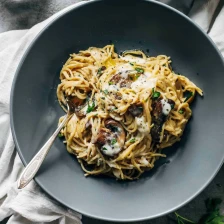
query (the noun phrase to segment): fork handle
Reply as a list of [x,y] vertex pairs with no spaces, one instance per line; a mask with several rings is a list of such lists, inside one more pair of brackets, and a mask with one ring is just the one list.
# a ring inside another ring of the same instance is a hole
[[17,182],[17,185],[18,189],[22,189],[23,188],[33,179],[35,175],[38,171],[45,158],[49,151],[54,141],[58,135],[60,131],[68,121],[69,120],[71,116],[68,114],[67,114],[61,123],[52,135],[42,147],[29,163],[25,168],[21,175],[20,176]]

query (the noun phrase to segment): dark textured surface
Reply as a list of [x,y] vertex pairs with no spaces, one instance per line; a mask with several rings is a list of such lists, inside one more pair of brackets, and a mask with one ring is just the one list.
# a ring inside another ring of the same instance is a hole
[[[43,20],[48,17],[55,12],[76,1],[54,1],[44,0],[40,1],[36,0],[30,1],[17,0],[11,1],[10,0],[6,1],[5,0],[0,2],[0,17],[1,21],[0,26],[0,31],[2,32],[7,30],[28,28],[38,22]],[[204,212],[204,200],[209,197],[223,197],[224,191],[224,180],[223,176],[224,172],[224,168],[223,167],[211,184],[195,199],[179,210],[179,213],[195,220]],[[169,1],[181,10],[186,13],[189,9],[192,2],[190,1]],[[154,220],[147,221],[142,223],[158,224],[173,223],[171,219],[172,215],[168,215]],[[84,224],[87,223],[107,223],[105,222],[91,219],[84,217],[83,220]]]

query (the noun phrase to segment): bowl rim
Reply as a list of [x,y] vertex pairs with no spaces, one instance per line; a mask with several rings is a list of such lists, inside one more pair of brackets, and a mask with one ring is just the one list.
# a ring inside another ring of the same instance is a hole
[[[28,54],[37,40],[41,37],[42,33],[46,31],[50,26],[62,17],[68,13],[80,7],[85,7],[85,5],[90,5],[96,2],[101,2],[106,0],[83,0],[82,2],[78,2],[63,9],[52,16],[56,16],[54,18],[44,25],[31,41],[22,56],[19,62],[14,76],[10,93],[10,125],[12,134],[16,149],[24,166],[25,166],[29,163],[25,159],[21,150],[19,146],[19,143],[17,139],[15,130],[14,125],[13,115],[14,107],[13,108],[14,91],[21,68]],[[192,195],[186,200],[171,208],[163,212],[161,212],[153,216],[148,216],[140,218],[130,219],[129,218],[123,219],[116,219],[106,218],[102,216],[87,213],[77,208],[71,208],[68,204],[64,202],[55,195],[48,190],[44,186],[37,176],[34,179],[35,181],[44,191],[46,193],[60,203],[68,208],[88,217],[105,221],[120,222],[134,222],[143,221],[160,217],[168,214],[182,207],[188,203],[201,193],[209,184],[214,178],[221,168],[224,162],[224,157],[220,163],[218,164],[216,169],[210,177],[199,189],[199,190]],[[146,2],[164,7],[169,10],[182,16],[185,19],[200,31],[203,36],[211,43],[216,52],[220,58],[224,66],[224,58],[216,45],[207,33],[204,32],[202,28],[190,19],[190,18],[180,11],[164,3],[152,0],[140,0]]]

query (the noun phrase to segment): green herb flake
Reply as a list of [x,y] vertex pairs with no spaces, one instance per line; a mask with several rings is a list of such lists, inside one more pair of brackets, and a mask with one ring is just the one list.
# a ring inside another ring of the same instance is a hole
[[129,64],[133,66],[134,66],[134,63],[130,62]]
[[139,73],[143,74],[144,73],[144,69],[136,67],[135,70]]
[[155,99],[159,98],[160,96],[160,92],[155,91],[153,87],[152,92],[152,98]]
[[60,138],[64,136],[62,133],[59,133],[58,136]]
[[101,97],[102,100],[105,100],[105,97]]
[[88,107],[86,112],[89,113],[93,111],[95,107],[95,103],[94,100],[91,106],[88,101]]
[[180,109],[178,112],[181,114],[185,113],[184,112],[184,110]]
[[109,84],[110,85],[114,85],[114,83],[110,81]]
[[107,67],[103,66],[99,68],[97,72],[97,74],[101,75],[102,73],[106,68]]
[[111,142],[112,146],[113,145],[118,141],[116,139],[112,139]]
[[131,143],[135,143],[136,139],[134,138],[133,138],[128,141]]
[[100,67],[97,72],[97,74],[101,75],[102,73],[102,69]]
[[105,90],[103,91],[106,96],[108,94],[108,90]]
[[107,148],[106,147],[102,147],[102,150],[107,150]]

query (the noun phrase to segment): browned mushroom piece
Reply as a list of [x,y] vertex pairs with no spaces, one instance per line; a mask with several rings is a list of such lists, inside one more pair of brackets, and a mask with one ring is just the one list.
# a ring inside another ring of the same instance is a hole
[[175,106],[175,102],[173,100],[169,99],[168,100],[169,105],[170,103],[172,110]]
[[125,133],[124,129],[120,123],[112,119],[109,119],[105,121],[105,127],[112,131],[113,133],[117,138],[117,141],[122,149],[123,146],[125,141]]
[[162,126],[165,121],[165,116],[162,112],[162,106],[161,99],[156,99],[158,100],[153,101],[152,106],[152,110],[151,114],[152,116],[152,121],[153,127],[151,128],[151,132],[152,140],[155,142],[160,142],[160,136],[162,128]]
[[85,114],[83,110],[82,109],[86,106],[87,102],[86,99],[81,99],[76,96],[71,96],[67,97],[67,100],[66,100],[68,104],[72,111],[73,111],[77,114],[76,115],[80,117],[85,116]]
[[138,117],[142,116],[143,112],[143,108],[142,104],[137,104],[139,105],[136,104],[131,105],[128,109],[129,113],[131,113],[135,118],[137,116]]
[[111,78],[110,82],[113,84],[115,84],[119,83],[122,78],[120,74],[119,73],[115,75]]
[[133,81],[132,81],[128,79],[123,79],[120,83],[120,87],[123,88],[131,88],[131,85]]
[[123,73],[126,73],[127,78],[125,78],[123,77],[121,72],[120,72],[112,77],[110,81],[110,83],[114,85],[119,84],[120,88],[131,88],[131,84],[133,83],[133,79],[132,79],[128,76],[134,71],[130,70],[126,70],[128,71],[124,71]]
[[[159,143],[160,142],[160,138],[163,124],[164,124],[167,118],[167,116],[163,114],[163,106],[161,101],[162,99],[160,98],[155,100],[154,100],[152,104],[152,109],[151,113],[152,117],[152,121],[153,127],[151,128],[151,132],[152,140]],[[175,103],[173,100],[169,99],[167,101],[171,106],[172,110],[174,108],[175,104]]]
[[96,143],[102,146],[102,145],[106,144],[106,143],[111,136],[110,130],[109,130],[105,128],[101,128],[98,133],[96,141]]
[[120,123],[112,119],[109,119],[105,121],[105,128],[101,128],[99,131],[95,142],[103,153],[104,154],[108,156],[113,156],[119,153],[122,149],[124,145],[125,141],[125,133],[124,129]]

